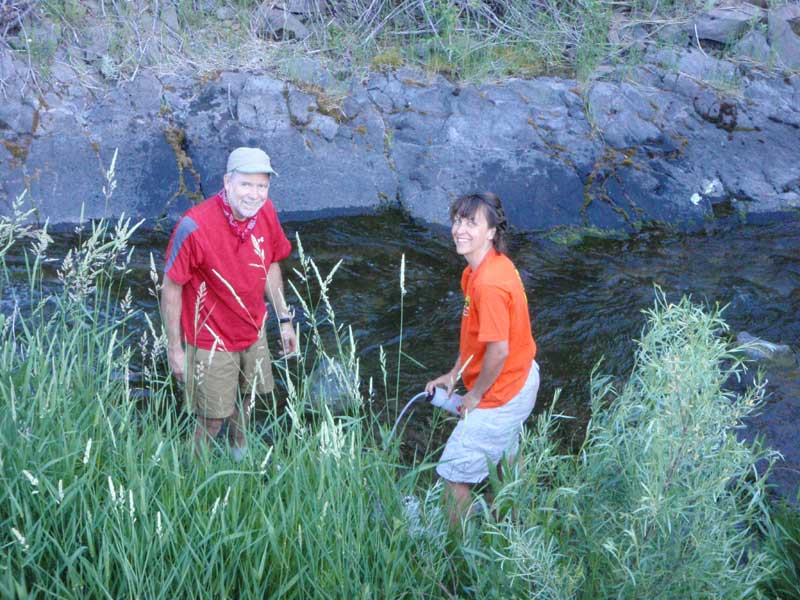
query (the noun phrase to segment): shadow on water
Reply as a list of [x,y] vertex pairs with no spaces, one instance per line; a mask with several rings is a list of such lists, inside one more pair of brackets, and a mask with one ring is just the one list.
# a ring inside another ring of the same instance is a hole
[[[563,432],[567,443],[575,445],[588,418],[588,379],[593,366],[603,358],[602,371],[624,378],[632,366],[635,342],[645,324],[642,310],[653,306],[653,285],[659,285],[671,300],[689,293],[695,301],[729,306],[724,313],[733,333],[744,330],[771,341],[798,347],[800,338],[800,222],[796,221],[687,235],[652,232],[627,241],[588,239],[574,246],[559,245],[538,234],[513,234],[509,253],[521,273],[529,298],[543,376],[537,411],[550,404],[555,388],[563,388],[559,412],[576,417]],[[342,258],[344,262],[335,276],[331,295],[338,322],[352,325],[362,360],[362,378],[380,382],[379,349],[382,345],[389,357],[389,395],[393,397],[400,318],[400,256],[406,255],[403,349],[425,367],[403,362],[399,404],[421,390],[427,380],[449,369],[455,359],[462,299],[459,284],[464,261],[452,251],[448,230],[423,228],[396,211],[373,216],[347,217],[284,224],[289,238],[299,233],[305,250],[325,273]],[[136,306],[154,317],[158,311],[150,290],[150,252],[161,269],[168,234],[151,232],[138,234],[129,283],[136,295]],[[404,441],[411,454],[442,443],[449,427],[438,426],[431,442],[431,425],[436,415],[424,406],[413,413],[406,427]],[[72,240],[62,234],[49,256],[61,256]],[[288,277],[299,264],[296,251],[283,265]],[[23,269],[20,257],[9,261],[11,268]],[[394,417],[394,399],[386,412],[388,420]]]

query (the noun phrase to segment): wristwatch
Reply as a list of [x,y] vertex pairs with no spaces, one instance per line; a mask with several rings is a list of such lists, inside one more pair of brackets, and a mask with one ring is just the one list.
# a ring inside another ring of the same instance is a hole
[[284,324],[292,322],[294,315],[294,309],[292,305],[286,305],[287,315],[279,318],[279,324],[283,325]]

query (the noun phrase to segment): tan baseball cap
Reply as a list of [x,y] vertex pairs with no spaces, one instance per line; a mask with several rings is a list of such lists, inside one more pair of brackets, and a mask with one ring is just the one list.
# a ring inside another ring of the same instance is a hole
[[264,173],[270,175],[278,175],[271,166],[270,157],[262,150],[258,148],[244,147],[239,147],[232,151],[228,157],[227,166],[227,173],[235,172],[248,174],[257,173]]

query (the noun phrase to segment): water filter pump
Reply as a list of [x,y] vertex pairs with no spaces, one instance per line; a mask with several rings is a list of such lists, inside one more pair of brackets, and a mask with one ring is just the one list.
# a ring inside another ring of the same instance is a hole
[[434,405],[456,415],[461,415],[462,407],[462,396],[454,393],[448,397],[446,390],[440,387],[436,387],[433,395],[429,397],[430,402]]

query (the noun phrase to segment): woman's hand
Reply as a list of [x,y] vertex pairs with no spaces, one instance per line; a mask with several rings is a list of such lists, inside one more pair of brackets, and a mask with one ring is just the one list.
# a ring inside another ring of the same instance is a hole
[[436,378],[426,383],[425,390],[428,394],[434,393],[436,387],[444,387],[446,390],[449,398],[452,394],[456,381],[456,376],[451,371]]
[[481,396],[477,395],[472,390],[462,397],[462,403],[463,409],[461,413],[462,418],[469,412],[477,407],[481,400]]

